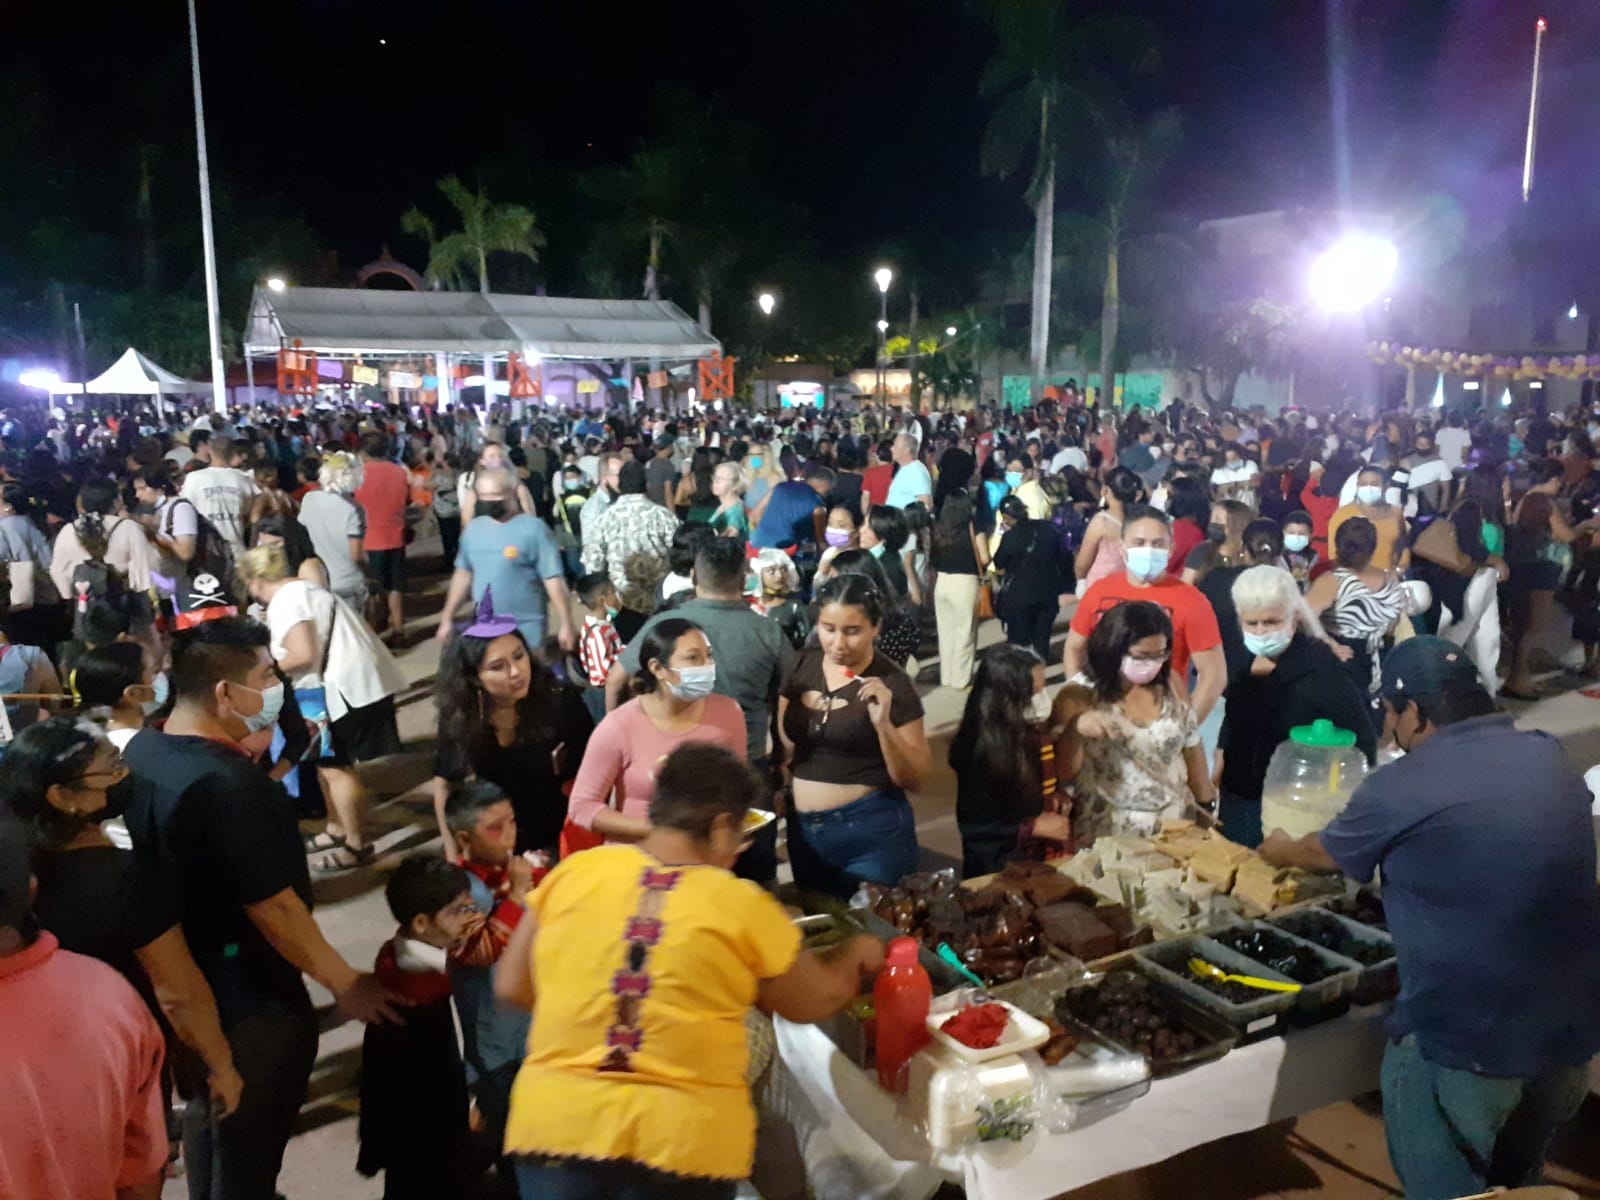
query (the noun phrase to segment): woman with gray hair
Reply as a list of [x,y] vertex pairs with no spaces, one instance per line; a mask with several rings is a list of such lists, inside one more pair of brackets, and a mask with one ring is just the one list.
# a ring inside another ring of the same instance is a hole
[[1264,779],[1272,754],[1292,729],[1323,719],[1355,734],[1356,744],[1372,763],[1377,749],[1371,705],[1332,650],[1315,634],[1315,621],[1290,573],[1277,565],[1257,565],[1243,571],[1233,583],[1232,597],[1248,658],[1228,679],[1226,709],[1216,757],[1215,775],[1220,797],[1219,815],[1225,835],[1237,843],[1253,848],[1262,842],[1261,801]]
[[365,571],[366,557],[364,542],[366,531],[366,512],[352,499],[363,478],[362,464],[356,456],[336,451],[324,457],[318,476],[320,488],[307,493],[301,503],[300,520],[310,537],[316,555],[327,571],[330,590],[358,613],[364,612],[368,589]]

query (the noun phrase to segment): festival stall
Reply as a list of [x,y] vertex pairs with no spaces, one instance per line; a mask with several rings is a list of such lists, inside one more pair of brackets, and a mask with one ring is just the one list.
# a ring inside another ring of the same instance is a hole
[[165,369],[134,348],[129,347],[109,368],[86,383],[63,383],[52,386],[50,390],[54,395],[76,395],[81,394],[147,396],[154,397],[159,412],[162,408],[161,397],[171,395],[195,395],[209,392],[212,385],[187,380]]
[[247,363],[263,357],[275,361],[277,389],[286,399],[311,402],[320,394],[375,389],[386,402],[435,404],[465,388],[481,388],[485,397],[505,396],[515,404],[534,402],[602,407],[612,394],[626,396],[635,380],[658,393],[696,390],[700,397],[732,395],[732,359],[722,359],[720,343],[672,302],[646,300],[599,300],[469,292],[426,292],[292,287],[255,290],[243,344]]
[[807,929],[813,945],[853,929],[915,938],[933,989],[928,1041],[899,1080],[903,1096],[885,1089],[873,1056],[877,1013],[868,997],[819,1027],[774,1021],[782,1067],[764,1102],[793,1125],[812,1180],[822,1194],[914,1200],[956,1181],[976,1200],[1039,1200],[1171,1157],[1196,1146],[1376,1090],[1384,1047],[1385,1002],[1398,991],[1397,961],[1378,896],[1350,888],[1342,878],[1273,868],[1250,851],[1190,822],[1171,822],[1153,837],[1105,837],[1068,860],[1014,864],[999,876],[958,884],[949,873],[908,877],[895,888],[865,887],[849,909],[820,904],[826,927]]

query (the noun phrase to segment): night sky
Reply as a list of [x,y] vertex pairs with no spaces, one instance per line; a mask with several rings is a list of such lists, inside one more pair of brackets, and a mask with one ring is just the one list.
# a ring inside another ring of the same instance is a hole
[[[976,161],[985,112],[975,86],[990,45],[976,0],[703,0],[695,4],[600,0],[202,0],[200,14],[211,150],[218,169],[239,186],[282,195],[353,269],[389,240],[403,250],[397,215],[413,201],[436,202],[431,181],[448,172],[493,179],[495,198],[530,203],[553,241],[582,236],[563,173],[624,158],[651,134],[656,90],[675,84],[767,130],[774,160],[768,185],[809,212],[812,232],[830,252],[864,254],[909,230],[956,238],[1028,225],[1017,184],[979,178]],[[1591,113],[1600,46],[1600,5],[1572,0],[1281,0],[1123,0],[1160,22],[1165,67],[1138,105],[1182,109],[1187,139],[1161,188],[1165,206],[1198,217],[1339,200],[1334,95],[1346,95],[1351,204],[1372,207],[1401,192],[1448,191],[1487,229],[1515,208],[1535,16],[1551,19],[1539,183],[1559,212],[1593,221],[1600,184]],[[63,131],[58,165],[65,168],[151,140],[182,147],[190,123],[184,7],[180,0],[9,0],[0,71],[31,90]],[[192,188],[191,178],[173,170],[170,186]]]

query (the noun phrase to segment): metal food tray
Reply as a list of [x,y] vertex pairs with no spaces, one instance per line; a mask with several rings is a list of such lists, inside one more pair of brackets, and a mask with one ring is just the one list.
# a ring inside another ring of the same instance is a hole
[[1295,982],[1203,936],[1193,936],[1141,948],[1134,952],[1134,958],[1146,973],[1177,990],[1181,994],[1203,1008],[1222,1017],[1239,1031],[1241,1044],[1277,1035],[1286,1023],[1288,1013],[1296,1004],[1296,993],[1264,993],[1261,999],[1241,1004],[1232,1003],[1195,982],[1186,966],[1188,958],[1197,956],[1208,960],[1232,974],[1250,975],[1285,983]]
[[[1222,1058],[1239,1043],[1239,1033],[1234,1026],[1212,1012],[1192,1002],[1188,997],[1151,972],[1140,970],[1149,978],[1176,1021],[1202,1039],[1202,1044],[1192,1051],[1163,1058],[1147,1057],[1151,1067],[1151,1079],[1163,1078]],[[1055,1017],[1065,1026],[1086,1029],[1092,1037],[1127,1053],[1141,1053],[1124,1045],[1117,1039],[1094,1030],[1077,1017],[1067,1005],[1072,993],[1096,989],[1106,977],[1100,976],[1063,991],[1057,1002]],[[1125,966],[1118,969],[1142,968],[1145,964],[1124,959]],[[1110,1096],[1096,1098],[1096,1102],[1109,1100]]]
[[1363,943],[1388,948],[1389,958],[1370,964],[1362,964],[1351,959],[1360,972],[1350,994],[1352,1004],[1365,1005],[1393,1000],[1399,993],[1398,959],[1391,936],[1377,927],[1364,924],[1322,908],[1314,906],[1279,915],[1270,921],[1303,940],[1308,940],[1296,928],[1317,921],[1336,922],[1354,939]]
[[[1292,931],[1264,920],[1252,920],[1237,924],[1218,932],[1225,935],[1240,930],[1249,931],[1260,930],[1282,938],[1295,948],[1308,951],[1315,960],[1330,971],[1326,977],[1313,983],[1301,985],[1302,989],[1296,996],[1296,1008],[1301,1010],[1331,1010],[1354,989],[1361,972],[1360,964],[1328,950],[1313,942],[1295,935]],[[1256,961],[1251,955],[1243,955],[1252,961]],[[1260,963],[1261,967],[1272,969],[1265,963]],[[1338,1015],[1329,1011],[1323,1015]]]

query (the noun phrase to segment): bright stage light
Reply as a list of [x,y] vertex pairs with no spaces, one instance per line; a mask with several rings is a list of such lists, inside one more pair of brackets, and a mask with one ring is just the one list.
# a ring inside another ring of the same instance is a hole
[[61,383],[59,374],[54,370],[46,368],[35,368],[22,371],[18,377],[18,383],[22,386],[48,392]]
[[1398,262],[1398,251],[1389,240],[1363,234],[1350,234],[1314,259],[1310,271],[1309,284],[1312,296],[1321,307],[1330,312],[1354,312],[1366,306],[1383,294],[1394,276]]

